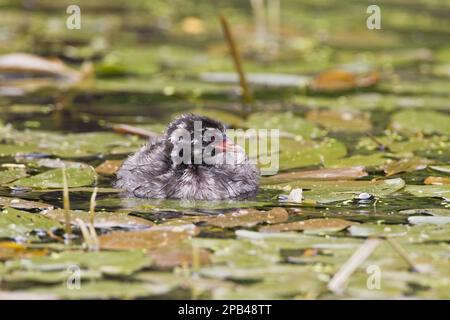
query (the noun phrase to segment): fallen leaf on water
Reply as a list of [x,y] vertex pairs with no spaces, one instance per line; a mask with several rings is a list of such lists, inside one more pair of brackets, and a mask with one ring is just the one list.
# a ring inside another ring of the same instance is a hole
[[429,176],[424,180],[424,184],[429,185],[449,185],[450,183],[450,178],[448,177],[439,177]]
[[121,166],[123,162],[123,160],[107,160],[95,168],[95,171],[99,174],[111,175],[116,173],[119,169]]
[[207,220],[208,224],[222,228],[247,227],[251,227],[256,225],[260,223],[267,223],[271,224],[286,221],[288,218],[288,212],[283,208],[274,208],[269,211],[260,211],[253,209],[245,209],[230,213],[222,214]]
[[298,221],[287,223],[274,225],[270,226],[266,226],[259,229],[260,232],[271,232],[294,231],[315,230],[322,229],[326,230],[328,229],[332,229],[336,231],[345,229],[354,224],[354,223],[346,220],[340,219],[309,219],[311,220]]

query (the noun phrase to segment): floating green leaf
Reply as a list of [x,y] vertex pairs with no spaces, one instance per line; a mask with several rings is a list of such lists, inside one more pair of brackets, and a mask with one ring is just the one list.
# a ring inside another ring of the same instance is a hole
[[[63,188],[62,173],[62,169],[53,169],[40,174],[38,174],[28,178],[24,178],[17,180],[13,183],[14,186],[23,187],[29,187],[31,188],[42,189]],[[77,187],[88,186],[93,184],[95,180],[96,174],[90,167],[82,167],[78,168],[70,168],[66,169],[67,181],[69,187],[72,188]]]
[[22,211],[17,210],[12,208],[6,208],[0,212],[0,238],[12,238],[20,236],[27,236],[31,231],[41,229],[45,230],[49,230],[53,228],[59,228],[63,226],[58,222],[47,218],[39,214],[34,214]]

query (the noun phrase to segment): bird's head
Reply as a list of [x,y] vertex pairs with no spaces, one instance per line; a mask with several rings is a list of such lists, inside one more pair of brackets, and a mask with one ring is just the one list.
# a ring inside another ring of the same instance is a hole
[[238,152],[243,152],[243,150],[231,142],[226,136],[226,130],[224,125],[219,121],[202,116],[191,114],[185,114],[175,119],[167,126],[164,137],[166,142],[167,150],[171,157],[173,167],[182,167],[194,165],[217,165],[224,164],[225,154],[230,153],[236,154]]

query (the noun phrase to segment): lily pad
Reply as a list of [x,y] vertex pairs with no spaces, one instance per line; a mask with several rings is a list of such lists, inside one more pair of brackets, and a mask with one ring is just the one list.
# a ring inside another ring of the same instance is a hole
[[182,242],[190,238],[190,233],[183,229],[171,228],[165,229],[151,229],[140,231],[130,231],[126,232],[120,231],[116,231],[99,237],[100,245],[101,249],[125,250],[136,249],[143,249],[152,250]]
[[12,182],[21,178],[27,177],[27,175],[26,170],[22,169],[10,169],[6,170],[0,171],[0,185],[3,185]]
[[[40,174],[38,174],[28,178],[24,178],[17,180],[13,183],[14,186],[23,187],[28,187],[32,188],[41,189],[64,188],[63,184],[62,169],[53,169]],[[70,168],[66,169],[67,183],[70,188],[86,186],[92,185],[94,183],[96,174],[90,167],[83,167],[79,168]]]
[[411,224],[439,224],[437,225],[444,224],[450,224],[450,216],[411,216],[409,217],[408,218],[408,222]]
[[331,131],[342,132],[366,132],[372,130],[372,125],[370,121],[367,117],[363,117],[355,114],[351,112],[345,111],[325,110],[321,111],[313,110],[306,115],[306,119],[310,121]]
[[405,192],[412,194],[417,197],[440,197],[449,199],[450,197],[450,185],[407,185],[405,188]]
[[450,173],[450,165],[442,165],[438,166],[434,165],[436,166],[430,166],[430,168],[437,171],[446,173]]
[[[154,223],[148,220],[137,217],[130,216],[128,213],[114,212],[105,212],[102,211],[94,213],[94,227],[99,228],[117,228],[132,229],[147,228],[155,225]],[[73,209],[70,213],[71,223],[78,226],[78,218],[86,224],[90,222],[90,213]],[[44,216],[58,221],[64,224],[65,220],[65,214],[63,209],[56,209],[54,210],[47,210],[40,213]]]
[[263,184],[270,184],[279,183],[285,181],[289,181],[299,179],[303,179],[310,180],[308,179],[326,180],[337,180],[356,179],[364,177],[368,175],[362,166],[357,167],[339,168],[323,168],[315,170],[310,170],[282,173],[272,176],[263,180]]
[[310,220],[305,220],[273,225],[274,226],[266,226],[259,229],[260,232],[270,232],[293,231],[303,231],[307,230],[322,231],[329,232],[327,231],[333,230],[333,232],[337,232],[345,229],[354,224],[349,221],[341,219],[308,219]]
[[412,158],[407,158],[399,160],[395,162],[392,162],[382,166],[382,168],[388,177],[389,176],[394,175],[403,172],[411,172],[425,169],[431,162],[430,160],[416,157],[410,157]]
[[283,208],[274,208],[269,211],[265,212],[252,209],[246,210],[241,210],[236,212],[224,214],[219,215],[213,218],[207,220],[208,224],[219,227],[224,228],[232,228],[241,226],[244,227],[251,227],[263,222],[271,224],[286,221],[288,218],[288,212]]
[[263,112],[259,113],[254,113],[249,116],[247,123],[247,127],[257,129],[278,129],[281,131],[290,133],[294,135],[306,138],[316,138],[324,135],[324,131],[315,126],[315,124],[309,122],[289,112],[282,113],[280,112]]
[[395,130],[404,132],[409,133],[413,133],[422,132],[427,134],[438,133],[450,135],[450,126],[448,125],[450,122],[450,116],[439,112],[433,111],[422,111],[409,110],[405,111],[401,111],[394,114],[391,119],[390,127]]
[[49,219],[39,214],[34,214],[23,211],[21,211],[11,208],[7,208],[0,212],[0,238],[12,238],[22,236],[27,236],[31,231],[40,229],[45,230],[49,230],[55,228],[61,228],[62,226],[59,222]]
[[280,165],[280,169],[283,170],[294,168],[298,168],[306,166],[325,164],[327,166],[328,163],[336,162],[347,154],[346,146],[341,142],[334,139],[327,139],[319,143],[313,142],[305,142],[301,144],[293,150],[282,148],[279,159]]
[[156,285],[148,283],[106,280],[100,281],[82,283],[79,290],[68,290],[65,284],[63,286],[43,287],[32,288],[29,292],[35,294],[43,294],[55,296],[61,299],[125,299],[142,298],[155,297],[169,293],[173,288],[173,286],[161,284]]
[[372,224],[361,224],[359,225],[352,225],[348,230],[351,235],[355,237],[370,237],[374,236],[383,237],[397,237],[406,236],[408,233],[408,227],[403,225],[394,225]]
[[382,153],[376,153],[369,155],[355,155],[350,157],[344,158],[332,158],[325,162],[326,167],[331,167],[338,168],[358,166],[369,167],[373,167],[381,165],[389,161]]
[[1,197],[0,195],[0,206],[7,207],[9,207],[17,209],[23,209],[27,210],[32,209],[40,209],[38,210],[52,209],[54,205],[50,205],[45,203],[33,201],[26,200],[18,198]]
[[367,193],[371,195],[381,197],[389,195],[400,190],[405,186],[405,182],[401,178],[393,179],[371,181],[316,181],[310,180],[296,181],[267,186],[264,187],[285,190],[290,190],[294,188],[303,188],[303,196],[305,200],[312,200],[321,203],[327,203],[353,199],[362,193]]

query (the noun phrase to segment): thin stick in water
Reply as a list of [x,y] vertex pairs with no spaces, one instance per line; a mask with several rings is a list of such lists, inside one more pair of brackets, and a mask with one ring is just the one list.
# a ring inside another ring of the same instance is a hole
[[70,206],[70,202],[68,185],[65,167],[62,167],[62,171],[63,191],[63,204],[65,220],[65,232],[67,236],[67,242],[70,243],[71,236],[72,232],[71,227]]
[[340,294],[344,291],[346,282],[350,277],[356,270],[372,253],[378,246],[381,242],[381,240],[377,238],[369,238],[359,247],[347,261],[338,271],[328,283],[328,288],[335,293]]
[[420,273],[425,273],[427,272],[429,268],[427,268],[428,266],[416,264],[414,260],[412,259],[408,253],[398,242],[393,239],[388,237],[389,238],[386,238],[387,241],[391,246],[405,261],[411,268],[414,271]]
[[254,101],[243,69],[241,57],[239,53],[233,36],[228,22],[226,18],[223,14],[219,14],[219,16],[223,32],[227,41],[229,47],[230,53],[233,59],[234,65],[237,73],[238,73],[240,85],[243,92],[243,98],[244,104],[250,104]]

